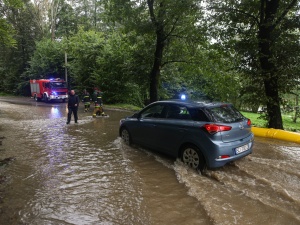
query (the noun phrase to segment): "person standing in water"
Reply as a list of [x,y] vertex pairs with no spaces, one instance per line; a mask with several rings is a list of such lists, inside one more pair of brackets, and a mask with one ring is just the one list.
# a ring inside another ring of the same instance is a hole
[[84,112],[86,112],[90,110],[90,101],[92,100],[90,96],[89,92],[88,92],[85,90],[83,94],[83,98],[82,100],[84,103],[84,108],[85,106]]
[[79,103],[79,99],[78,95],[75,95],[75,91],[73,90],[71,90],[69,95],[67,107],[68,107],[68,111],[67,122],[66,124],[69,124],[71,120],[71,116],[73,113],[74,117],[75,123],[78,123],[78,115],[77,115]]

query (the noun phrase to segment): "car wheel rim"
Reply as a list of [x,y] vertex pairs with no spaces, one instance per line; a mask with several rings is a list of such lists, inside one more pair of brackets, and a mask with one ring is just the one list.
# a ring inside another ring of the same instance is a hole
[[130,141],[130,139],[128,131],[125,129],[122,131],[122,139],[123,139],[125,143],[129,145]]
[[195,169],[199,167],[199,165],[200,161],[199,156],[195,149],[191,148],[188,148],[184,150],[182,160],[183,158],[183,162],[187,165]]

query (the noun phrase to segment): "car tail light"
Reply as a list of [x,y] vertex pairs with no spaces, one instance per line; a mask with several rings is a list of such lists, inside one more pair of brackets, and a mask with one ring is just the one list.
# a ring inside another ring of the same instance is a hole
[[230,126],[221,125],[213,124],[205,124],[204,127],[210,134],[214,134],[218,132],[227,131],[231,130],[233,128]]
[[220,158],[218,159],[223,159],[231,157],[228,155],[222,155],[218,157]]
[[252,126],[250,125],[252,124],[250,119],[248,119],[247,124],[248,126]]

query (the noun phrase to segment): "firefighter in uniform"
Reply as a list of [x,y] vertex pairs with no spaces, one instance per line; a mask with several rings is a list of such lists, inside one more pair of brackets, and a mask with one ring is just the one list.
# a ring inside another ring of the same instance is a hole
[[97,115],[100,116],[100,115],[105,116],[105,113],[104,113],[102,105],[103,105],[102,97],[99,91],[97,94],[97,98],[95,102],[95,108],[93,113],[93,117],[96,117]]
[[91,100],[89,92],[88,92],[85,90],[83,94],[83,98],[82,100],[84,103],[84,108],[85,106],[84,112],[86,112],[90,110],[90,103],[91,105],[90,100]]
[[99,92],[95,89],[92,95],[92,100],[94,103],[94,105],[96,105],[98,93]]

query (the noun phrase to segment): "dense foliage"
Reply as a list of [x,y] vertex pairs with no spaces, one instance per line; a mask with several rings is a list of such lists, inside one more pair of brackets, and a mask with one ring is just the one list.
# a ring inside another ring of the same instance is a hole
[[[41,0],[21,2],[17,0],[1,1],[0,26],[0,92],[29,95],[29,78],[49,78],[58,77],[67,79],[70,87],[80,92],[85,89],[92,91],[95,87],[101,89],[105,103],[122,103],[140,106],[159,99],[176,98],[183,93],[189,97],[233,102],[237,107],[255,112],[261,106],[266,106],[267,110],[265,116],[269,127],[282,129],[281,110],[285,110],[287,103],[291,109],[298,104],[300,74],[299,69],[299,29],[300,25],[299,14],[299,0],[240,0],[204,1],[196,0],[109,0],[97,1],[87,0],[79,1],[55,0],[45,1]],[[294,122],[299,114],[296,110]]]
[[280,94],[293,89],[299,80],[299,71],[296,67],[299,57],[297,53],[300,49],[299,42],[299,2],[296,0],[287,0],[283,1],[275,0],[267,0],[253,1],[247,0],[241,1],[225,0],[209,2],[210,13],[212,14],[214,29],[219,38],[228,46],[234,49],[234,53],[238,55],[239,61],[237,66],[243,71],[247,71],[243,75],[248,75],[248,79],[260,84],[253,86],[256,90],[260,92],[261,99],[267,107],[267,112],[268,126],[281,129],[283,128],[281,114],[280,110],[281,98]]

